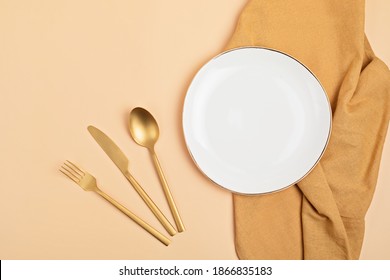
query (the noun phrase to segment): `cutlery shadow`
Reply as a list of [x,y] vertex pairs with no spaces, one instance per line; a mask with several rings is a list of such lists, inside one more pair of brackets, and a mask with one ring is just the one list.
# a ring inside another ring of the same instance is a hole
[[131,138],[131,136],[130,131],[128,126],[129,118],[130,113],[133,108],[134,108],[136,107],[131,107],[129,111],[128,109],[124,111],[122,118],[123,125],[126,130],[127,135]]

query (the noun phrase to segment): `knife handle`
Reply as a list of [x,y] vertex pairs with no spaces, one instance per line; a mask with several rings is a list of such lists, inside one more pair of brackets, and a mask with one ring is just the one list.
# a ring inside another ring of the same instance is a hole
[[177,232],[161,211],[144,190],[131,174],[127,172],[123,174],[125,175],[125,176],[134,188],[144,201],[156,217],[171,236],[174,236]]
[[156,238],[165,245],[167,246],[170,244],[170,240],[158,231],[144,221],[125,207],[105,193],[99,189],[97,189],[96,192],[105,199],[116,207],[130,218],[136,223]]

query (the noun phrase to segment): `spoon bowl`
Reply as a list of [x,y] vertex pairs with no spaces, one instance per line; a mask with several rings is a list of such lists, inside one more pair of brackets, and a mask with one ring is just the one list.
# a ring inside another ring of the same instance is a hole
[[155,119],[148,111],[143,108],[137,107],[131,111],[129,119],[129,127],[130,133],[135,142],[141,146],[145,147],[149,149],[154,149],[154,146],[157,141],[159,137],[159,128],[157,123]]

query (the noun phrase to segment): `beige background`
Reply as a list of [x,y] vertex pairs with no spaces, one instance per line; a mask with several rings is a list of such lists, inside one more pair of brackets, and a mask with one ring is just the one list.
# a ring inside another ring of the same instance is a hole
[[[0,0],[0,126],[1,130],[0,155],[0,259],[235,259],[231,194],[207,181],[195,167],[186,151],[181,128],[181,110],[186,89],[198,68],[210,58],[221,51],[233,31],[239,14],[247,0],[194,0],[138,1],[134,0],[108,1],[43,0],[36,1]],[[128,114],[135,106],[143,106],[151,110],[160,124],[161,136],[156,148],[188,230],[174,237],[171,246],[165,247],[96,195],[85,192],[57,171],[64,159],[75,161],[96,176],[104,190],[160,230],[164,231],[129,184],[88,133],[86,127],[91,123],[110,135],[129,157],[133,174],[157,202],[165,213],[169,212],[147,151],[139,147],[130,139],[126,124]],[[390,223],[388,217],[390,209],[390,141],[388,137],[384,152],[376,193],[367,217],[366,235],[362,255],[362,259],[390,259]],[[367,0],[367,34],[376,53],[389,65],[390,61],[389,11],[390,2],[385,0]]]

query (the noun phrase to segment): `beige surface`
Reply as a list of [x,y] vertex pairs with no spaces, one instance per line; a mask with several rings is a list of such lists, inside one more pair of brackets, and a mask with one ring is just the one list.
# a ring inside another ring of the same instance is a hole
[[[198,172],[186,151],[181,128],[181,109],[186,88],[197,69],[223,48],[234,28],[237,17],[247,0],[224,1],[175,0],[161,1],[0,1],[0,105],[1,115],[0,126],[2,131],[0,169],[0,259],[236,259],[233,238],[231,194],[213,185]],[[93,124],[106,132],[120,145],[131,161],[131,170],[165,213],[169,210],[147,151],[137,146],[130,138],[126,124],[127,114],[135,106],[144,106],[152,111],[161,126],[161,137],[156,147],[187,229],[185,233],[174,236],[171,246],[165,247],[96,195],[85,192],[58,172],[58,167],[64,159],[73,160],[98,177],[103,189],[163,232],[163,229],[124,178],[87,132],[86,125]],[[390,146],[389,137],[386,143],[375,197],[367,217],[366,236],[362,254],[363,259],[390,259],[390,224],[388,220],[390,192],[389,188]],[[384,0],[367,2],[367,34],[377,55],[390,65],[389,34],[390,17],[385,13],[390,9],[390,3]]]

